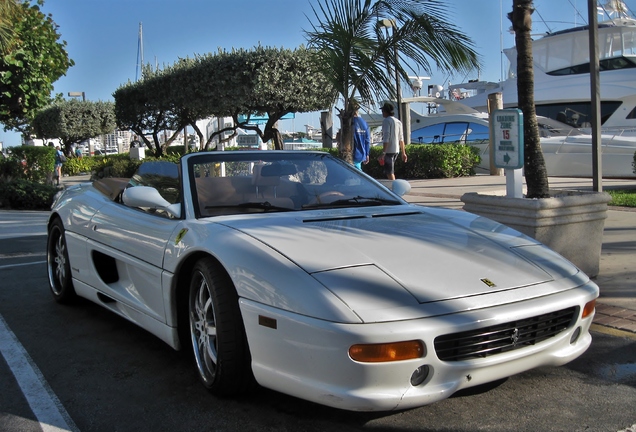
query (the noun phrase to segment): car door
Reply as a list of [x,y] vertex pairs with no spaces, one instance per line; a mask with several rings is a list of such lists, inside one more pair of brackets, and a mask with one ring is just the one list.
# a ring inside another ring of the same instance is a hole
[[108,297],[123,303],[165,323],[165,312],[162,288],[162,268],[166,246],[182,221],[149,213],[120,204],[114,204],[99,209],[90,222],[92,233],[87,243],[88,264],[91,268],[88,279],[84,281]]

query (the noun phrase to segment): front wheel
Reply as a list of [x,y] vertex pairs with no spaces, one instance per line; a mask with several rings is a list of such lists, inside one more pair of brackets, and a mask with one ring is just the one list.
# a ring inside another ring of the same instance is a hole
[[212,393],[229,396],[244,393],[251,387],[254,381],[251,369],[251,360],[243,323],[238,302],[238,297],[231,280],[222,268],[212,259],[206,258],[197,262],[193,269],[190,282],[188,309],[191,340],[196,368],[201,381]]
[[51,225],[48,232],[47,249],[47,270],[50,288],[55,300],[60,303],[70,303],[77,297],[73,286],[70,263],[69,259],[64,227],[61,221],[57,219]]

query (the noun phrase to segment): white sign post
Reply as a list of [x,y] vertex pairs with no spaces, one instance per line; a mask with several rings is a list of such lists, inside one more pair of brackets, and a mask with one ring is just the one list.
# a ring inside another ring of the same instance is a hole
[[523,184],[522,177],[522,171],[524,155],[523,126],[523,115],[520,109],[502,109],[500,110],[495,110],[491,116],[491,126],[494,132],[494,147],[493,145],[495,167],[503,168],[506,176],[506,189],[508,197],[523,198],[522,189]]

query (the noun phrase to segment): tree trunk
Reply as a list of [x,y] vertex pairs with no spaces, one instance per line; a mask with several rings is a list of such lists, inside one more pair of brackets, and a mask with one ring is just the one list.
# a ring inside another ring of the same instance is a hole
[[523,112],[524,130],[524,169],[528,198],[544,198],[549,197],[549,186],[547,172],[541,147],[534,98],[534,79],[531,31],[532,23],[531,15],[534,11],[533,0],[513,0],[513,11],[509,14],[515,33],[515,41],[517,49],[517,79],[518,107]]
[[339,115],[341,123],[340,136],[338,144],[340,156],[342,159],[349,163],[353,163],[352,154],[353,129],[352,126],[353,112],[350,108],[352,103],[348,103],[345,108],[341,111]]
[[277,127],[273,129],[273,137],[272,137],[274,145],[274,149],[277,150],[283,150],[284,148],[284,144],[282,136],[280,132]]

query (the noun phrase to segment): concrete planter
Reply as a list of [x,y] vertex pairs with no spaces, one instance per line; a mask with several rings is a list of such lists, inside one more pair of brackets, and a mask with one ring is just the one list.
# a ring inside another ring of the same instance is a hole
[[607,204],[611,199],[610,195],[604,192],[566,191],[555,191],[550,198],[540,199],[515,198],[467,193],[462,196],[461,200],[464,204],[463,210],[479,215],[487,217],[511,227],[543,243],[572,262],[590,277],[598,276],[599,270],[604,224],[607,217]]

